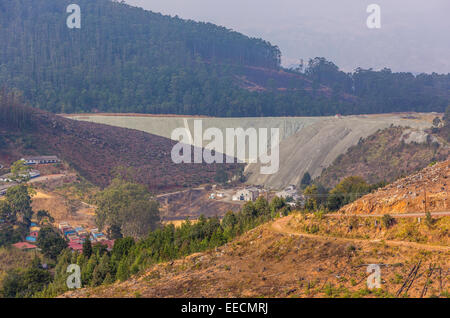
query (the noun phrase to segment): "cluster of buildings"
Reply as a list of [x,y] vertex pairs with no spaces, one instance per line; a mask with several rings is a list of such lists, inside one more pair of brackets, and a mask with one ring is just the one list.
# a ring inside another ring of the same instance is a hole
[[[25,165],[29,165],[29,166],[33,165],[52,164],[59,163],[62,161],[56,156],[28,156],[21,159],[20,160],[24,161]],[[8,188],[17,184],[11,178],[13,174],[9,173],[4,175],[0,176],[0,197],[6,194]],[[33,169],[21,176],[32,179],[41,176],[40,171]],[[3,165],[0,165],[0,169],[3,168]]]
[[[254,201],[260,196],[267,192],[265,189],[261,189],[254,187],[250,187],[238,190],[232,197],[232,201]],[[283,190],[276,193],[275,195],[286,200],[288,204],[294,206],[298,202],[304,202],[304,196],[300,195],[295,185],[291,185]]]
[[114,242],[113,240],[109,240],[105,234],[101,232],[97,229],[93,229],[89,231],[81,227],[72,227],[68,222],[64,222],[59,224],[58,228],[61,233],[68,241],[68,247],[74,251],[82,252],[82,247],[84,242],[89,239],[93,245],[98,244],[106,245],[109,251],[113,248]]
[[[101,232],[97,229],[93,229],[89,231],[81,227],[77,227],[73,228],[71,225],[65,222],[59,224],[58,228],[60,232],[68,242],[68,247],[73,251],[82,252],[83,247],[83,243],[87,240],[91,241],[93,245],[100,244],[107,246],[108,251],[111,251],[114,245],[114,240],[109,240],[104,233]],[[26,238],[24,242],[20,242],[12,245],[19,249],[28,251],[39,250],[39,248],[35,245],[39,236],[40,228],[36,223],[31,223],[30,232]]]
[[[26,177],[31,179],[36,178],[40,176],[40,171],[36,170],[31,170],[26,173],[27,174],[22,174],[21,177]],[[14,181],[14,180],[11,179],[12,175],[13,174],[10,173],[0,176],[0,182],[10,183]]]
[[30,251],[39,250],[37,246],[35,245],[37,241],[39,234],[40,230],[40,226],[39,228],[36,223],[31,223],[30,230],[30,231],[24,242],[19,242],[12,245],[13,246],[19,249],[24,250]]

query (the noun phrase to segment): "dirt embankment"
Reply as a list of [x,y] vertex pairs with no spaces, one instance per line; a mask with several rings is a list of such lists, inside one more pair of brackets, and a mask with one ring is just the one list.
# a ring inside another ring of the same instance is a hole
[[61,222],[68,222],[74,226],[83,226],[87,228],[91,228],[95,227],[95,207],[76,199],[70,198],[55,192],[45,192],[41,190],[38,190],[32,199],[32,207],[34,211],[45,210],[53,217],[55,221],[54,224],[56,225]]

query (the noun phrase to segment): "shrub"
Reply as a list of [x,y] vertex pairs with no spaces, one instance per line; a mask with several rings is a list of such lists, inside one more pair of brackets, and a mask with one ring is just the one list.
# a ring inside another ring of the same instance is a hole
[[388,214],[384,214],[386,215],[383,215],[382,220],[383,226],[388,229],[395,224],[395,218],[394,218]]

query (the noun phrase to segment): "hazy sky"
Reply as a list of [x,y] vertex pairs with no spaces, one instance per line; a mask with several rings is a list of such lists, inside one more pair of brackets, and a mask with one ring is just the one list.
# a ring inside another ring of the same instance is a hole
[[[390,67],[395,71],[431,72],[450,73],[450,0],[221,0],[125,0],[130,4],[140,6],[149,10],[183,18],[210,22],[227,27],[253,37],[260,37],[280,47],[283,55],[283,65],[295,64],[301,58],[306,60],[311,57],[322,56],[334,61],[340,67],[349,71],[357,67],[372,68]],[[381,6],[381,29],[367,29],[366,20],[369,15],[366,11],[367,6],[373,3]]]

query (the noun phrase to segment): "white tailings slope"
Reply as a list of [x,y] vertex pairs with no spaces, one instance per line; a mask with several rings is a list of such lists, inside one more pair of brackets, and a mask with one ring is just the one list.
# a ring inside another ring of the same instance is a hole
[[[421,131],[432,126],[431,122],[437,114],[410,114],[390,114],[335,117],[284,117],[228,118],[192,117],[133,115],[72,115],[68,118],[105,124],[139,130],[171,139],[172,131],[177,128],[189,127],[192,137],[194,130],[194,120],[202,120],[203,132],[208,128],[212,127],[219,128],[225,138],[227,128],[269,128],[280,128],[280,167],[277,173],[270,175],[261,175],[259,163],[247,165],[246,171],[249,175],[248,183],[252,184],[263,185],[269,188],[280,189],[291,184],[298,184],[304,173],[308,171],[312,177],[316,177],[340,155],[346,152],[348,148],[358,143],[359,140],[391,125],[409,127],[415,130]],[[224,151],[229,157],[235,154]],[[210,141],[204,141],[203,146],[207,145]]]

